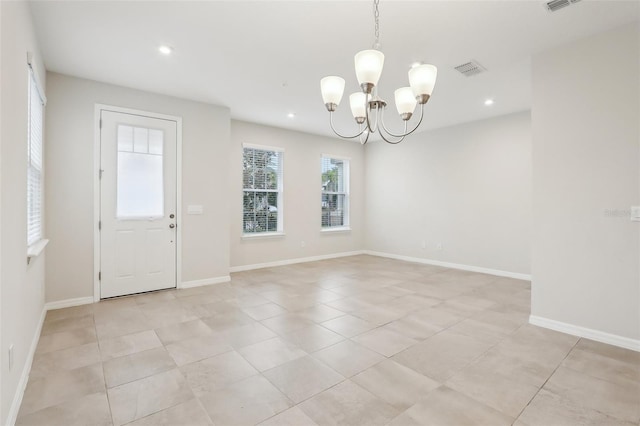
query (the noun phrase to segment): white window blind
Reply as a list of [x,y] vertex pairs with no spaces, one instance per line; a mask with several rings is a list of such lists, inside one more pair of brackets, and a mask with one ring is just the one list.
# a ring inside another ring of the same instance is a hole
[[282,202],[283,152],[266,148],[244,147],[243,154],[243,234],[249,234],[282,232],[283,228]]
[[28,103],[28,158],[27,181],[27,245],[29,246],[39,241],[43,238],[42,229],[42,209],[43,187],[43,131],[44,103],[32,70],[30,70],[29,98]]
[[321,222],[322,228],[326,228],[345,227],[349,226],[349,161],[345,159],[334,158],[327,156],[323,156],[321,162],[322,184],[322,193]]

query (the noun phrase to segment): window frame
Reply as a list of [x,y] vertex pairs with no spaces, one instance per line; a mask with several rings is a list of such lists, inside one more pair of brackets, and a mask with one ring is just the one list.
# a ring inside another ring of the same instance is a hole
[[[46,98],[36,72],[33,68],[31,61],[32,57],[28,56],[27,113],[27,141],[26,188],[27,208],[26,223],[27,263],[29,263],[31,258],[39,255],[44,249],[48,242],[44,235],[44,138],[44,129]],[[39,147],[40,165],[35,164],[32,160],[35,152],[34,148],[32,126],[33,128],[33,99],[34,89],[40,102],[40,143]],[[37,172],[38,184],[38,194],[35,195],[39,198],[39,214],[37,218],[37,234],[35,238],[30,238],[33,232],[31,208],[33,201],[31,187],[33,171]]]
[[[321,188],[320,205],[321,220],[320,221],[320,229],[322,233],[341,232],[347,232],[351,231],[350,211],[350,177],[351,159],[348,157],[330,154],[322,154],[320,161],[320,177],[322,181],[323,165],[325,159],[334,160],[339,160],[343,162],[343,191],[326,191]],[[344,195],[344,207],[343,224],[338,226],[324,225],[322,223],[322,199],[325,194],[329,194]]]
[[243,179],[242,192],[243,200],[245,192],[266,192],[277,193],[277,222],[276,231],[246,232],[244,224],[244,217],[245,211],[243,202],[242,209],[242,218],[241,222],[242,230],[241,234],[243,239],[261,238],[266,238],[284,236],[284,152],[284,148],[256,144],[242,143],[242,156],[244,160],[245,150],[263,151],[268,152],[275,152],[278,156],[278,169],[277,184],[278,188],[276,190],[270,189],[266,189],[244,188],[244,177]]

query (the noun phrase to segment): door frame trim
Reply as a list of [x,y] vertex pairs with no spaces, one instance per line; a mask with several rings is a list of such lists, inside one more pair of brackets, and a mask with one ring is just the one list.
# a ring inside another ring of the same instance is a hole
[[177,217],[176,224],[177,228],[176,261],[176,288],[181,288],[182,266],[182,117],[162,114],[140,110],[96,103],[94,110],[94,165],[93,169],[94,197],[93,212],[94,236],[93,240],[94,256],[93,276],[94,288],[93,298],[94,302],[100,301],[100,285],[99,274],[101,266],[101,255],[100,232],[98,225],[100,219],[101,203],[101,195],[99,174],[101,157],[100,140],[100,120],[102,111],[107,111],[141,116],[172,121],[176,122],[176,213]]

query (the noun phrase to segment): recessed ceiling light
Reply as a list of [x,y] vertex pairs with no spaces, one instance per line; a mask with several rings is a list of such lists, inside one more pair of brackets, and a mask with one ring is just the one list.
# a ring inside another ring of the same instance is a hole
[[293,118],[295,117],[295,113],[291,112],[292,113],[288,113],[287,116],[289,118]]
[[489,106],[494,104],[494,100],[492,99],[487,99],[486,101],[485,99],[484,105]]
[[160,53],[161,53],[165,55],[170,55],[173,51],[173,49],[169,46],[165,45],[161,45],[158,49]]

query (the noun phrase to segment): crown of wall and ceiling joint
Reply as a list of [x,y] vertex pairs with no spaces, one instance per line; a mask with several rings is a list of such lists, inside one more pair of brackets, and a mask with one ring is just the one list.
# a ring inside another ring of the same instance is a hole
[[581,0],[551,0],[553,1],[546,2],[545,5],[546,9],[551,12],[554,12],[572,4],[575,3],[579,2]]
[[472,60],[468,62],[455,67],[455,70],[468,77],[482,73],[487,70],[475,60]]

